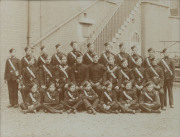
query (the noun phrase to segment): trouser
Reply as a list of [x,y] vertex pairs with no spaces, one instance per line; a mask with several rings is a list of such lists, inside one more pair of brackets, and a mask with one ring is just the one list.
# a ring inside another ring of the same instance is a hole
[[28,110],[29,110],[29,114],[30,113],[34,111],[35,110],[39,111],[38,110],[43,106],[39,103],[34,103],[33,106],[34,104],[33,109],[30,110],[31,109],[28,109],[28,105],[25,103],[21,103],[20,106],[22,110]]
[[104,104],[98,104],[97,109],[98,107],[99,112],[106,113],[110,113],[111,111],[118,110],[119,106],[118,104],[114,102],[111,106],[109,110],[106,110],[103,105]]
[[142,90],[136,89],[136,90],[138,101],[139,102]]
[[161,108],[164,108],[164,92],[162,88],[158,90],[159,94],[160,101],[161,105]]
[[28,89],[26,88],[21,88],[20,90],[23,102],[25,103],[28,93]]
[[140,109],[144,112],[151,113],[153,109],[154,110],[158,110],[161,106],[160,104],[155,104],[151,106],[149,106],[145,104],[140,104]]
[[91,100],[87,99],[83,99],[83,104],[84,102],[85,107],[87,110],[91,107],[95,109],[96,109],[99,102],[99,99],[98,98]]
[[[124,105],[119,102],[118,101],[119,109],[120,109],[122,113],[132,113],[133,111],[134,110]],[[138,108],[139,110],[139,107]]]
[[100,85],[98,86],[94,86],[92,87],[95,92],[97,93],[98,97],[100,97],[102,92],[102,86]]
[[45,102],[44,101],[44,97],[45,89],[41,87],[40,86],[39,91],[41,98],[41,103]]
[[51,113],[56,113],[57,110],[62,110],[63,109],[63,105],[61,104],[51,104],[43,103],[43,109],[44,109]]
[[166,79],[164,82],[164,96],[165,94],[164,101],[164,105],[167,106],[167,89],[168,91],[169,101],[169,105],[173,105],[174,104],[173,99],[173,90],[172,92],[173,84],[173,80],[171,79]]
[[59,98],[60,102],[62,100],[64,100],[64,93],[65,91],[63,87],[58,89],[59,94]]
[[7,81],[9,96],[9,101],[11,105],[17,105],[18,103],[18,84],[16,80],[9,80],[11,81]]
[[75,110],[79,108],[83,103],[83,102],[80,98],[79,100],[71,101],[61,101],[61,105],[62,103],[64,105],[66,109],[75,109]]

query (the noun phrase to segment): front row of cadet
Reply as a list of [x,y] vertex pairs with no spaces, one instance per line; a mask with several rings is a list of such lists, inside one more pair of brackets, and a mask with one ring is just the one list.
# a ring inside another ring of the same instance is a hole
[[[59,99],[59,93],[55,87],[55,84],[52,82],[49,83],[45,91],[42,96],[40,95],[38,85],[34,82],[30,87],[30,91],[27,96],[26,100],[20,106],[24,113],[35,113],[41,109],[43,109],[45,113],[62,113],[66,111],[69,113],[77,113],[78,110],[85,110],[91,114],[96,114],[96,112],[105,113],[109,114],[110,113],[130,113],[134,114],[137,112],[158,113],[162,112],[158,109],[161,107],[158,92],[154,88],[154,84],[150,81],[145,84],[145,87],[141,93],[139,101],[137,97],[136,90],[133,90],[131,81],[126,81],[122,92],[117,92],[112,89],[112,83],[109,81],[106,82],[104,88],[99,97],[92,88],[90,83],[86,81],[81,89],[77,89],[74,83],[70,83],[65,91],[64,95],[64,99]],[[43,97],[43,102],[41,101],[42,99],[41,97]]]

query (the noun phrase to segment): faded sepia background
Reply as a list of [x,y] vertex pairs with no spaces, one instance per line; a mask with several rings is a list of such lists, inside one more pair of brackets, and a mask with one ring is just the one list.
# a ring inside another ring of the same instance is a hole
[[[180,0],[88,0],[84,1],[76,0],[72,1],[54,0],[40,0],[36,1],[32,0],[0,0],[0,56],[1,62],[0,66],[1,94],[1,124],[1,137],[11,137],[15,136],[22,137],[38,136],[36,137],[47,136],[53,137],[62,136],[72,137],[99,136],[131,136],[158,136],[156,137],[165,136],[176,137],[180,136],[180,100],[179,102],[180,95],[179,91],[180,87],[178,83],[174,83],[175,109],[168,110],[159,115],[155,114],[119,115],[113,115],[99,114],[95,116],[91,116],[87,114],[69,115],[65,114],[59,115],[54,115],[40,113],[35,115],[32,114],[24,115],[16,109],[12,110],[7,109],[8,101],[8,96],[7,85],[5,85],[3,80],[5,64],[6,59],[9,57],[9,49],[14,47],[17,51],[17,57],[21,59],[24,54],[24,47],[28,45],[35,47],[34,56],[38,57],[40,52],[39,48],[42,44],[48,47],[49,54],[52,55],[55,51],[55,45],[59,43],[63,44],[63,52],[68,53],[71,49],[69,43],[73,40],[80,41],[80,51],[86,52],[86,44],[89,42],[94,42],[98,55],[102,52],[104,47],[103,44],[108,41],[113,42],[113,52],[118,53],[118,43],[123,42],[126,44],[126,51],[130,54],[130,48],[134,43],[139,47],[139,52],[143,57],[147,57],[147,49],[152,46],[156,51],[156,57],[161,57],[160,51],[165,47],[169,49],[171,57],[178,60],[180,57]],[[177,66],[180,64],[177,60]],[[178,67],[176,72],[178,75]]]

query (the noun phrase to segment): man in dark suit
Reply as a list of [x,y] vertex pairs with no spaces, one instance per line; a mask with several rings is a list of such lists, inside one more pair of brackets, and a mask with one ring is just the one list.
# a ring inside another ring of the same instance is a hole
[[149,56],[145,58],[143,65],[144,65],[144,68],[148,68],[152,66],[151,63],[151,59],[155,57],[154,56],[155,50],[153,48],[149,48],[148,51]]
[[173,90],[172,92],[174,77],[175,79],[175,69],[173,60],[169,57],[168,52],[169,51],[165,48],[166,49],[163,49],[162,53],[164,54],[164,58],[161,59],[160,63],[159,63],[163,70],[165,80],[164,81],[164,90],[165,98],[164,105],[167,106],[167,91],[168,89],[169,101],[170,108],[174,108],[173,95]]
[[9,51],[11,55],[11,57],[7,59],[5,68],[4,79],[6,84],[6,80],[7,82],[9,94],[9,98],[10,104],[8,107],[12,107],[17,108],[18,106],[18,84],[21,73],[21,66],[20,61],[19,59],[15,57],[16,50],[14,49],[10,49]]

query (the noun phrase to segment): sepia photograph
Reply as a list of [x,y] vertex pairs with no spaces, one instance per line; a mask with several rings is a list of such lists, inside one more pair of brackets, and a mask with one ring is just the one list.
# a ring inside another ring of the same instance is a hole
[[180,137],[180,0],[0,0],[0,113],[0,137]]

